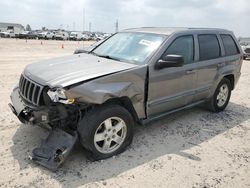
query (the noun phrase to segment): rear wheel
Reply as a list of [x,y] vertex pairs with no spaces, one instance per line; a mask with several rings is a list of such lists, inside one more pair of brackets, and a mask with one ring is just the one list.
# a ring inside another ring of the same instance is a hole
[[232,87],[230,81],[228,79],[224,78],[223,78],[221,82],[218,85],[213,96],[212,97],[208,102],[208,106],[211,111],[215,112],[219,112],[224,110],[228,104],[228,103],[230,99]]
[[78,126],[78,131],[80,136],[80,140],[84,148],[89,151],[89,156],[91,160],[98,160],[108,158],[112,156],[116,155],[124,151],[127,146],[131,144],[133,136],[133,128],[134,122],[132,117],[130,113],[124,108],[118,105],[103,105],[105,106],[98,107],[88,112],[80,122]]

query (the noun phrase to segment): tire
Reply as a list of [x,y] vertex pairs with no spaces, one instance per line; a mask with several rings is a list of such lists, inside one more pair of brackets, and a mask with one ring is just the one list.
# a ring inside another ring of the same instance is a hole
[[121,106],[117,105],[112,105],[108,104],[110,105],[105,105],[97,107],[87,113],[79,123],[77,128],[80,137],[80,141],[83,146],[88,152],[88,158],[92,161],[104,159],[108,158],[123,152],[132,142],[133,136],[133,131],[134,121],[130,113],[126,109]]
[[225,78],[224,77],[218,85],[213,95],[209,101],[208,102],[208,107],[210,111],[218,113],[219,112],[223,111],[227,106],[230,99],[231,95],[232,86],[229,80]]

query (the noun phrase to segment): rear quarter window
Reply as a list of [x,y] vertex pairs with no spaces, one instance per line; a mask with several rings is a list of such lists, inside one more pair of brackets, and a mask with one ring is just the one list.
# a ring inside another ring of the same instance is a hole
[[228,56],[239,54],[239,50],[234,40],[231,35],[222,34],[221,36],[220,34],[224,47],[225,51],[225,55]]
[[220,57],[221,53],[219,42],[217,36],[214,34],[201,34],[203,35],[198,35],[199,47],[199,51],[200,61],[215,59]]

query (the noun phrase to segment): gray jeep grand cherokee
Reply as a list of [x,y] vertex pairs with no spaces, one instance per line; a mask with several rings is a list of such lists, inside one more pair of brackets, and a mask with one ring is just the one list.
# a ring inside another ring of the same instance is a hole
[[123,152],[127,146],[131,144],[133,136],[133,127],[135,123],[143,124],[174,112],[204,103],[214,112],[219,112],[225,109],[229,101],[231,93],[239,79],[243,56],[240,46],[232,32],[220,29],[170,28],[137,28],[123,31],[115,34],[88,52],[55,59],[29,65],[25,69],[20,78],[19,84],[13,91],[11,95],[12,104],[9,106],[22,123],[36,124],[41,126],[50,128],[50,134],[43,144],[32,152],[31,159],[51,169],[56,169],[64,160],[69,153],[78,137],[83,146],[88,152],[90,159],[95,160],[104,159]]

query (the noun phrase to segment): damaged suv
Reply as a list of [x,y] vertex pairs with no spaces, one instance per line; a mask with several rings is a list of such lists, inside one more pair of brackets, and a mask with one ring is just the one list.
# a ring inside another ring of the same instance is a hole
[[79,139],[83,147],[88,151],[90,159],[95,160],[104,159],[123,152],[132,142],[134,123],[143,124],[177,111],[189,108],[202,103],[206,104],[211,111],[219,112],[225,109],[229,101],[231,93],[239,79],[243,56],[241,49],[235,37],[231,31],[219,29],[171,28],[135,28],[116,33],[87,53],[76,54],[28,65],[21,75],[18,86],[14,88],[11,97],[12,102],[9,106],[22,123],[34,124],[50,128],[51,132],[41,147],[34,149],[31,158],[42,165],[54,170],[63,162],[75,143]]

